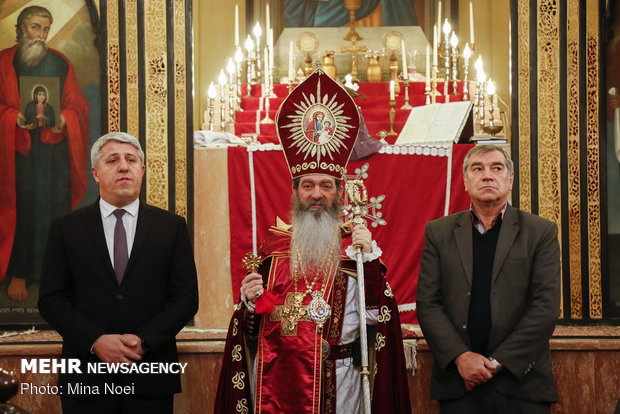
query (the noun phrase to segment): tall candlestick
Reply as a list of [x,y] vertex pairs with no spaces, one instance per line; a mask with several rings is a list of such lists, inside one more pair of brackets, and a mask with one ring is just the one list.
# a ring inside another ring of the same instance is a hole
[[[269,47],[270,57],[270,76],[273,77],[274,65],[274,55],[275,55],[273,47],[273,28],[270,28],[270,43]],[[273,84],[272,79],[270,81],[272,85]]]
[[473,10],[472,1],[470,0],[469,5],[469,10],[470,30],[470,42],[473,46],[474,42],[474,25]]
[[438,61],[438,40],[437,36],[438,36],[437,30],[438,26],[434,24],[433,31],[433,65],[437,67]]
[[288,75],[289,83],[292,83],[294,76],[294,60],[293,62],[294,45],[293,40],[290,40],[289,45],[288,67]]
[[[229,113],[228,122],[234,124],[236,119],[235,106],[236,108],[236,86],[233,80],[236,72],[236,68],[233,59],[229,58],[226,69],[229,75],[229,86],[228,105]],[[238,82],[238,79],[235,81]]]
[[431,75],[430,70],[430,48],[427,44],[426,49],[426,64],[425,71],[426,69],[425,75],[427,82],[427,84],[430,80]]
[[390,82],[389,94],[390,92],[390,100],[395,100],[395,82],[396,81],[392,80]]
[[450,43],[452,47],[452,69],[453,91],[454,96],[457,94],[458,84],[457,80],[458,74],[458,39],[455,33],[456,32],[452,32]]
[[443,1],[439,0],[438,5],[437,25],[438,28],[441,28],[442,22],[442,2]]
[[239,46],[239,6],[237,3],[235,6],[235,44],[234,42],[236,48],[237,47]]
[[225,88],[227,80],[224,70],[221,70],[218,78],[218,82],[220,86],[220,129],[222,132],[225,131],[226,114],[225,97],[226,90]]
[[408,80],[408,74],[407,61],[405,44],[404,39],[401,39],[401,50],[402,58],[403,76],[403,80]]
[[270,24],[270,9],[268,1],[266,4],[266,26],[265,28],[268,33],[271,27]]
[[487,83],[487,94],[489,98],[489,104],[490,120],[489,124],[492,128],[494,125],[494,98],[496,91],[495,85],[492,79],[489,79]]
[[469,100],[469,85],[468,74],[469,60],[471,56],[471,50],[467,42],[463,50],[464,66],[464,74],[463,78],[464,82],[463,91],[463,100]]
[[208,131],[214,131],[214,118],[215,104],[215,100],[217,92],[213,82],[211,82],[208,89],[208,110],[209,114],[208,123]]
[[430,96],[431,88],[430,84],[432,75],[430,69],[430,47],[428,44],[426,47],[426,71],[425,75],[426,79],[425,86],[425,91],[426,99],[425,103],[426,105],[430,104]]
[[260,50],[260,38],[262,34],[262,30],[259,22],[256,22],[256,23],[253,29],[253,33],[255,37],[256,41],[256,46],[257,50]]
[[397,134],[394,129],[395,119],[395,111],[396,113],[395,106],[395,100],[392,96],[389,103],[390,107],[389,112],[390,130],[387,134],[387,135],[392,136]]
[[269,75],[268,77],[269,69],[269,54],[268,47],[264,47],[264,64],[263,85],[262,96],[266,96],[269,95]]

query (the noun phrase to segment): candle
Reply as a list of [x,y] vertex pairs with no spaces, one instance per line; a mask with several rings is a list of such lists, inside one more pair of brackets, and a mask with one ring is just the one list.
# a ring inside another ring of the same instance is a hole
[[430,82],[431,75],[430,70],[430,47],[428,44],[426,47],[426,70],[425,77],[426,75],[426,80],[427,86]]
[[270,64],[269,57],[269,52],[268,47],[264,47],[264,64],[263,68],[264,72],[264,82],[268,87],[268,80]]
[[294,51],[293,40],[290,40],[289,44],[288,69],[288,74],[289,82],[292,82],[294,79],[294,68],[293,55]]
[[406,55],[406,51],[404,39],[401,39],[401,48],[402,60],[403,74],[403,78],[404,80],[408,80],[407,60]]
[[451,30],[452,32],[451,26],[447,18],[446,18],[443,26],[443,30],[445,37],[445,41],[448,42],[449,42],[449,37]]
[[439,0],[438,5],[438,12],[437,23],[437,27],[441,27],[442,20],[441,16],[442,12],[442,4],[441,0]]
[[267,33],[271,27],[270,26],[270,12],[269,3],[266,3],[266,29]]
[[235,6],[235,39],[235,47],[238,47],[239,45],[239,7],[237,3]]
[[469,60],[471,56],[471,50],[469,46],[469,43],[466,43],[464,48],[463,51],[463,58],[467,60]]
[[469,8],[470,32],[470,42],[473,46],[474,42],[474,25],[473,10],[472,1],[470,0],[469,4]]
[[458,44],[458,38],[455,33],[456,32],[452,32],[451,38],[450,39],[450,43],[453,48],[456,48]]
[[213,82],[210,82],[210,84],[208,90],[208,97],[211,99],[215,99],[216,95],[216,89]]
[[221,70],[219,75],[218,78],[218,82],[221,87],[223,87],[227,82],[227,78],[225,73],[224,70]]
[[262,32],[259,22],[257,22],[253,30],[253,33],[256,39],[256,49],[259,50],[260,50],[260,39]]
[[236,68],[234,62],[232,58],[229,58],[226,69],[230,76],[231,81],[232,79],[232,78],[236,70]]
[[396,81],[392,80],[390,82],[390,90],[389,88],[390,95],[390,99],[391,101],[395,100],[395,82]]
[[438,61],[438,49],[437,30],[438,26],[434,24],[433,31],[433,65],[437,67]]

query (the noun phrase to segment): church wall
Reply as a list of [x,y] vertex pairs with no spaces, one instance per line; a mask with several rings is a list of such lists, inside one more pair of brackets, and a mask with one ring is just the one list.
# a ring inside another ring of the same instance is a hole
[[192,119],[193,114],[191,0],[128,0],[120,2],[100,0],[102,53],[104,71],[102,83],[105,97],[102,110],[103,120],[103,132],[123,130],[139,137],[146,153],[146,176],[143,195],[148,203],[173,211],[186,217],[192,222],[192,136],[193,132]]
[[602,97],[602,17],[604,13],[603,2],[592,0],[561,2],[542,0],[535,1],[511,0],[512,36],[512,105],[513,109],[512,151],[517,167],[513,198],[514,204],[525,210],[541,215],[557,223],[562,252],[563,291],[561,317],[574,320],[596,320],[604,318],[604,284],[602,258],[605,252],[602,244],[604,207],[601,202],[601,176],[605,131],[601,126],[604,113]]

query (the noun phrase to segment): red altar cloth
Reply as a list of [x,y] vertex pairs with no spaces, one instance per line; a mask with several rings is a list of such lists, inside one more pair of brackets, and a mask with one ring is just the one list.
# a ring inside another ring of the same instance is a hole
[[[383,251],[382,259],[388,268],[387,277],[399,305],[408,305],[410,309],[415,301],[424,230],[427,222],[444,215],[447,173],[449,157],[432,155],[398,155],[376,154],[367,159],[349,163],[349,175],[364,164],[369,163],[368,177],[364,180],[369,197],[386,196],[380,209],[388,226],[369,227],[375,239]],[[246,273],[241,263],[243,256],[252,249],[252,213],[248,153],[245,147],[231,147],[228,151],[229,204],[231,243],[231,274],[235,302],[239,300],[240,283]],[[258,246],[263,241],[270,226],[275,225],[275,218],[279,217],[288,223],[291,193],[291,182],[282,151],[256,151],[252,152],[256,202],[256,229]],[[469,208],[469,198],[464,189],[461,166],[465,155],[472,145],[453,145],[451,164],[451,185],[449,213]],[[408,311],[401,313],[401,323],[417,323],[415,312]]]

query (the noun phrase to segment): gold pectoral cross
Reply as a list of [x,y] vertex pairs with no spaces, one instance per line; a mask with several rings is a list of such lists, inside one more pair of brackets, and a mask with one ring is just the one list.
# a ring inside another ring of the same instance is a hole
[[275,310],[270,315],[269,320],[273,322],[277,321],[281,321],[281,336],[297,336],[297,326],[299,321],[310,321],[307,311],[307,307],[302,305],[305,294],[302,292],[289,292],[286,296],[283,305],[278,305]]

